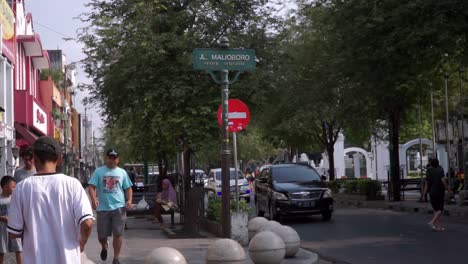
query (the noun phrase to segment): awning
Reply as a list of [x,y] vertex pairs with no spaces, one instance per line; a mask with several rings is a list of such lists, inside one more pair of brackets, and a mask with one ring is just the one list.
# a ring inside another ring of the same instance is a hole
[[23,44],[23,46],[25,50],[25,55],[28,56],[43,56],[43,52],[41,39],[39,35],[37,34],[33,34],[35,35],[21,35],[17,36],[17,41]]
[[17,142],[18,140],[18,139],[22,139],[26,141],[29,145],[32,145],[38,137],[37,135],[36,135],[21,124],[19,123],[15,123],[15,129],[17,133]]
[[50,62],[49,58],[48,53],[47,51],[43,51],[43,55],[42,56],[32,57],[33,64],[35,69],[39,69],[39,70],[43,69],[47,69],[50,68]]

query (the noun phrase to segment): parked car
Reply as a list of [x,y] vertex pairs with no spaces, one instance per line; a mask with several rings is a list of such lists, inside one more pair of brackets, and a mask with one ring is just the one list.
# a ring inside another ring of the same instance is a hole
[[195,184],[202,186],[206,186],[208,182],[208,177],[204,170],[198,169],[192,169],[191,171],[190,169],[191,177],[192,175],[194,182],[195,180]]
[[280,220],[281,216],[292,215],[308,215],[321,214],[323,220],[328,221],[331,219],[333,210],[333,200],[331,190],[327,188],[320,176],[314,168],[306,164],[297,164],[280,164],[264,166],[255,180],[255,203],[258,216],[263,216],[266,212],[270,219]]
[[[219,197],[222,193],[221,191],[222,187],[221,186],[221,168],[211,169],[208,178],[208,182],[206,187],[211,189],[215,191]],[[238,179],[239,197],[245,199],[248,203],[250,200],[251,192],[249,184],[244,175],[241,171],[238,171],[237,178]],[[235,169],[230,167],[230,188],[231,196],[234,197],[235,192],[236,188],[235,183]]]

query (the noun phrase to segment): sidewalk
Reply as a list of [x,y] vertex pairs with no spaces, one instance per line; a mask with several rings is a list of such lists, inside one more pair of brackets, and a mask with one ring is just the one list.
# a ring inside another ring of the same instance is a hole
[[[188,263],[200,264],[205,263],[206,251],[210,244],[218,239],[208,234],[202,233],[207,238],[171,239],[167,238],[163,230],[159,229],[159,225],[145,219],[128,218],[128,229],[125,234],[120,259],[122,264],[139,264],[144,263],[145,256],[154,249],[161,247],[172,247],[180,251],[184,256]],[[96,236],[96,230],[93,229],[93,233],[87,245],[85,251],[89,259],[93,261],[97,264],[104,263],[112,263],[113,253],[111,239],[109,242],[108,261],[101,261],[99,256],[101,248]],[[308,251],[301,249],[297,258],[285,260],[281,263],[287,264],[289,263],[294,264],[305,263],[310,264],[315,263],[319,263],[317,255]],[[249,260],[245,263],[254,263]]]
[[[421,213],[425,214],[429,214],[433,213],[432,207],[430,202],[419,202],[419,193],[406,193],[404,201],[395,202],[391,201],[384,200],[378,201],[368,201],[362,200],[361,196],[353,195],[347,195],[339,194],[335,195],[335,204],[337,207],[342,206],[342,207],[351,206],[366,208],[377,209],[385,209],[399,211]],[[464,217],[468,217],[468,206],[460,206],[456,204],[444,204],[444,215],[449,216]]]
[[[209,245],[220,238],[214,237],[207,233],[202,234],[206,238],[173,239],[169,239],[165,234],[165,230],[160,229],[158,225],[144,219],[129,218],[127,222],[129,229],[125,231],[123,244],[119,261],[123,264],[142,264],[146,255],[154,249],[161,247],[172,247],[180,251],[184,256],[188,263],[198,264],[205,263],[206,252]],[[97,264],[108,263],[112,263],[113,256],[112,239],[109,240],[108,260],[103,262],[100,258],[101,247],[98,241],[96,231],[96,226],[93,226],[92,234],[86,246],[85,252],[90,260]],[[298,253],[297,257],[293,259],[287,259],[282,262],[284,264],[316,264],[327,263],[318,260],[318,255],[309,251],[301,249]],[[13,254],[7,254],[4,263],[11,264],[16,263]],[[246,264],[254,263],[249,259]]]

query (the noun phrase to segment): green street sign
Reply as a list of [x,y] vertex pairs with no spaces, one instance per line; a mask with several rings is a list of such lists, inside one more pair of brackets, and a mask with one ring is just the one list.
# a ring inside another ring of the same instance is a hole
[[255,70],[256,66],[255,55],[255,49],[204,49],[198,48],[193,50],[193,66],[195,70],[229,70],[248,71]]

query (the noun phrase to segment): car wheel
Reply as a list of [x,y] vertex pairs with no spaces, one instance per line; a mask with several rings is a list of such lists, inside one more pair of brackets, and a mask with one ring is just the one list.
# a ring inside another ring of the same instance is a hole
[[332,212],[330,211],[324,211],[326,212],[322,212],[322,220],[325,221],[330,221],[332,217]]
[[264,212],[259,209],[259,205],[256,197],[255,199],[255,203],[256,215],[259,217],[264,217]]

